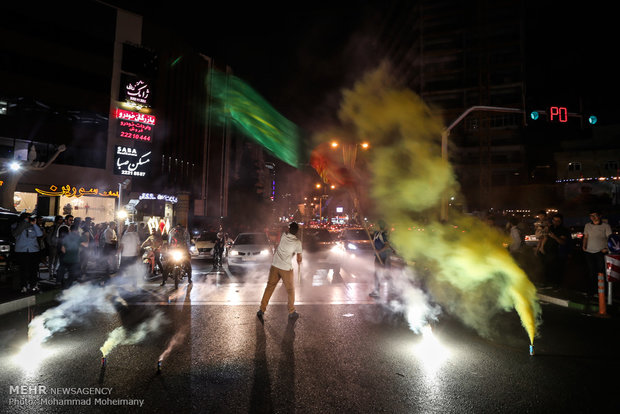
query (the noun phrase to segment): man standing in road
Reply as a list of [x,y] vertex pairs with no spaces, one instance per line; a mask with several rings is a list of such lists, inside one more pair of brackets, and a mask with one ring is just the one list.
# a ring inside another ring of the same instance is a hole
[[267,306],[275,288],[281,278],[288,294],[288,308],[289,318],[294,320],[299,317],[294,305],[295,300],[294,275],[292,260],[295,255],[298,264],[302,263],[302,247],[301,242],[296,236],[299,228],[297,222],[293,222],[289,225],[288,232],[282,234],[281,238],[273,258],[272,264],[270,268],[268,280],[257,316],[262,323],[263,321],[263,316],[266,311]]
[[388,240],[387,225],[384,220],[379,220],[378,223],[379,227],[379,231],[376,231],[373,236],[373,242],[375,253],[375,270],[374,274],[375,286],[373,291],[369,295],[370,297],[377,298],[379,297],[381,283],[385,277],[386,271],[388,267],[389,254],[391,253],[392,249]]
[[590,218],[592,222],[585,225],[582,249],[586,254],[586,259],[588,271],[587,290],[588,295],[598,291],[598,281],[599,275],[605,275],[605,256],[608,252],[608,239],[612,232],[609,223],[603,223],[599,211],[591,211]]

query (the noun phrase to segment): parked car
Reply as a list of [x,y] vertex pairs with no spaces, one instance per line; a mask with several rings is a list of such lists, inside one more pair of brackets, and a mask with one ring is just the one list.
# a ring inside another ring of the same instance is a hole
[[190,249],[191,254],[192,258],[206,258],[213,259],[213,248],[215,244],[217,237],[217,232],[209,231],[202,231],[199,235],[194,238],[193,245]]
[[253,233],[241,233],[237,235],[228,253],[228,264],[229,268],[249,268],[258,265],[270,264],[273,256],[273,248],[266,234],[259,232]]

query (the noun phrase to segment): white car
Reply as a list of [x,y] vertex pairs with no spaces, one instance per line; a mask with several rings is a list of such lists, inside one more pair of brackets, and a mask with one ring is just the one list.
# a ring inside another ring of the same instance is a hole
[[270,264],[273,257],[273,248],[266,234],[264,233],[240,233],[235,239],[228,253],[228,262],[229,268],[234,267],[241,267],[245,268],[260,265]]
[[213,248],[215,244],[217,237],[217,232],[209,231],[202,231],[198,236],[194,238],[194,242],[190,250],[192,258],[206,258],[213,259]]

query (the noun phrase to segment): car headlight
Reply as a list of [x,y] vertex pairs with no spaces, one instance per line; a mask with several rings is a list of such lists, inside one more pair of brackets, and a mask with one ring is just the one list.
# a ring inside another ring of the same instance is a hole
[[340,253],[342,250],[340,245],[333,245],[335,246],[331,247],[330,251],[334,253]]
[[353,250],[357,250],[357,246],[356,245],[352,243],[348,243],[347,246],[348,249]]
[[0,245],[0,252],[9,252],[10,250],[10,245]]
[[190,248],[190,252],[194,253],[197,252],[197,248],[195,246],[191,246]]
[[232,250],[229,253],[230,256],[237,256],[239,254],[238,251]]
[[265,250],[261,250],[260,255],[263,256],[269,255],[269,253],[270,253],[268,249],[263,249]]

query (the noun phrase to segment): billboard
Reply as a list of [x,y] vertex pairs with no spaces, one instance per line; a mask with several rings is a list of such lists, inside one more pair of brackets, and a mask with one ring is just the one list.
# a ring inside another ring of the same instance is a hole
[[151,159],[152,153],[150,149],[141,148],[138,146],[132,147],[117,145],[115,146],[114,167],[114,174],[135,177],[146,177],[150,176],[151,168]]

